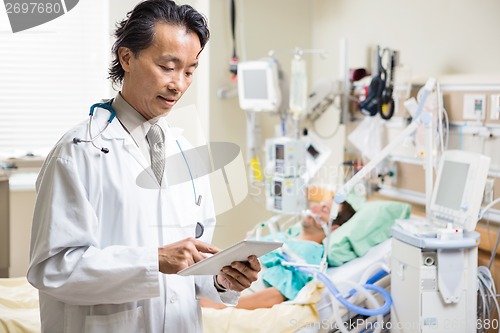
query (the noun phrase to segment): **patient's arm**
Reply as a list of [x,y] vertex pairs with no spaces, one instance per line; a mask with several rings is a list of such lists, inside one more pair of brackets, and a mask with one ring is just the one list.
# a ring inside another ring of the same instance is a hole
[[[287,299],[274,287],[270,287],[259,291],[252,294],[245,295],[240,297],[236,308],[247,309],[251,310],[259,308],[269,308],[276,304],[281,303]],[[219,309],[227,307],[222,304],[209,300],[210,299],[200,298],[200,303],[202,307],[218,308]]]

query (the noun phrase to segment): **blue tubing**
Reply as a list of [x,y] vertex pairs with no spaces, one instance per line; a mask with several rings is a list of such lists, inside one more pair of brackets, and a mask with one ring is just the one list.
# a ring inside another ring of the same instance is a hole
[[[364,288],[370,290],[377,292],[384,298],[385,302],[383,306],[379,308],[373,309],[369,309],[358,306],[351,303],[344,298],[339,291],[335,286],[331,280],[324,273],[315,271],[302,267],[297,267],[297,269],[304,272],[312,275],[316,275],[325,285],[336,299],[347,309],[356,313],[367,316],[375,316],[384,314],[389,311],[392,303],[392,299],[390,295],[384,288],[368,283],[363,285]],[[370,279],[373,280],[375,276]]]
[[[375,283],[384,277],[388,275],[388,272],[383,269],[381,269],[377,272],[366,281],[366,284],[370,284],[370,285]],[[358,291],[354,288],[347,293],[347,297],[350,297],[354,295],[354,294]]]

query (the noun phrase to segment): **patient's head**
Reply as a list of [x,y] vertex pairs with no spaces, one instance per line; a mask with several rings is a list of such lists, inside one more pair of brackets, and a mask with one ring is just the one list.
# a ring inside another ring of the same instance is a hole
[[335,229],[339,227],[349,220],[356,212],[352,206],[346,201],[339,205],[338,214],[336,218],[333,222],[332,230],[333,229]]
[[[322,223],[328,223],[332,202],[331,198],[320,202],[319,204],[312,204],[310,210],[314,216],[308,215],[304,216],[302,220],[302,224],[303,230],[314,232],[315,231],[320,232],[324,234]],[[337,218],[333,222],[332,231],[339,227],[349,220],[356,212],[348,202],[344,202],[339,205]]]

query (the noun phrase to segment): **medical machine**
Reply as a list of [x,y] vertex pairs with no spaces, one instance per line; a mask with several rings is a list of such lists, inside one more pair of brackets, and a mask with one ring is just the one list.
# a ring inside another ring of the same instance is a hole
[[266,163],[268,170],[278,176],[281,176],[286,178],[298,176],[302,172],[305,165],[305,144],[303,141],[294,139],[287,137],[280,137],[266,140]]
[[477,323],[477,263],[479,236],[474,230],[477,222],[491,158],[472,152],[450,150],[443,153],[439,167],[430,205],[426,208],[430,210],[429,219],[412,219],[398,222],[393,228],[393,238],[391,268],[391,292],[393,300],[391,315],[391,332],[413,333],[418,332],[454,332],[476,332]]
[[281,104],[281,94],[279,80],[278,65],[276,60],[269,58],[261,60],[242,62],[238,63],[237,72],[238,92],[240,108],[247,111],[277,111]]
[[437,221],[453,223],[457,227],[464,229],[464,231],[474,231],[476,226],[488,173],[490,161],[489,157],[469,152],[458,150],[451,150],[445,152],[440,172],[436,181],[437,186],[432,196],[431,207],[431,218]]
[[305,183],[305,179],[301,176],[305,173],[306,159],[306,147],[304,141],[287,137],[280,137],[266,140],[266,209],[285,214],[295,214],[305,209],[306,202]]

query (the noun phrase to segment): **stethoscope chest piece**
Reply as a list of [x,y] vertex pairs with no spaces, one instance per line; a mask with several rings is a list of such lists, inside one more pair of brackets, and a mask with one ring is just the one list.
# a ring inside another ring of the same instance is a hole
[[197,222],[195,230],[195,238],[199,238],[203,235],[204,231],[204,226],[199,222]]

